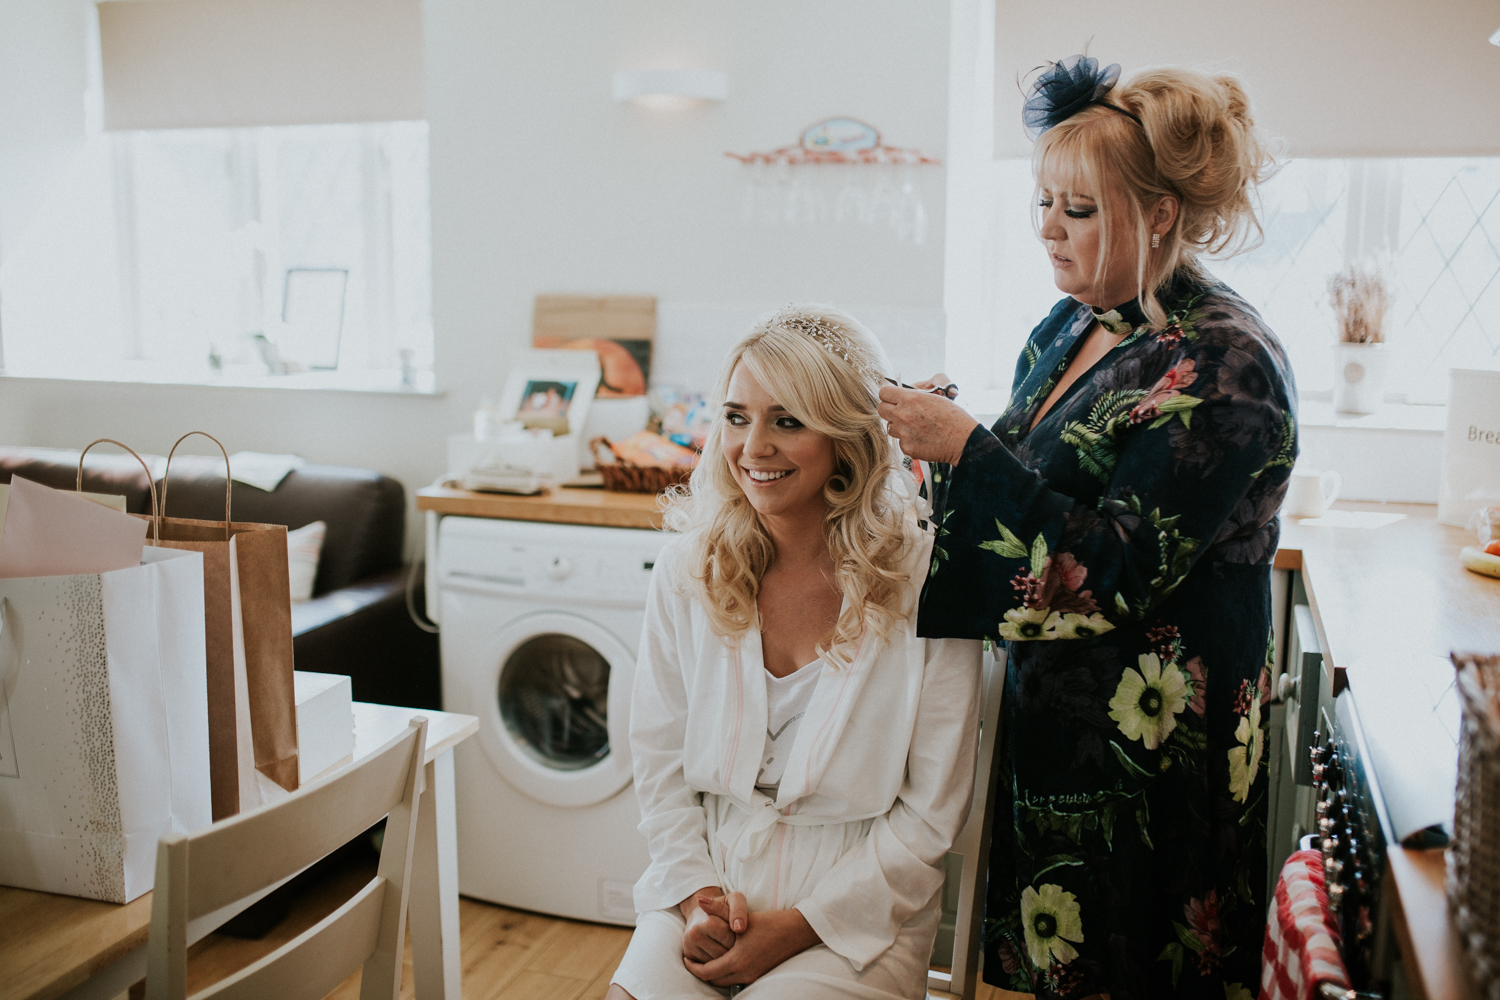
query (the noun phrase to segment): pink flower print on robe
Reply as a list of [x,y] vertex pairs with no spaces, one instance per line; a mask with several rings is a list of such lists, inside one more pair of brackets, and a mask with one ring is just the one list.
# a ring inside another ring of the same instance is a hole
[[1088,575],[1087,567],[1077,561],[1071,553],[1059,552],[1048,558],[1040,581],[1029,570],[1014,578],[1012,585],[1021,595],[1026,608],[1047,609],[1061,614],[1072,613],[1088,615],[1099,610],[1099,606],[1092,596],[1092,592],[1081,589]]
[[1196,363],[1193,359],[1184,359],[1162,376],[1153,387],[1148,396],[1139,403],[1131,410],[1130,420],[1133,425],[1161,416],[1161,404],[1181,394],[1182,390],[1192,385],[1197,380]]

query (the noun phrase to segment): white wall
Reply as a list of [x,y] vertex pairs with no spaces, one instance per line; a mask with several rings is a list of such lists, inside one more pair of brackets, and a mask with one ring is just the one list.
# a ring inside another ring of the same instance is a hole
[[79,0],[0,0],[0,260],[4,259],[9,236],[27,225],[49,180],[81,149],[83,141],[83,92],[85,81],[85,5]]
[[[411,491],[443,472],[443,436],[466,428],[478,399],[499,389],[509,356],[528,343],[533,296],[540,292],[650,293],[663,300],[662,370],[705,389],[714,364],[747,315],[797,299],[831,301],[865,313],[899,342],[892,354],[941,359],[943,176],[936,168],[924,183],[931,226],[925,246],[901,243],[887,230],[860,227],[768,228],[741,221],[742,168],[722,154],[793,144],[806,124],[836,114],[864,118],[881,128],[887,143],[945,153],[948,26],[946,6],[891,0],[760,0],[426,0],[427,100],[431,155],[437,397],[77,382],[0,378],[0,442],[69,447],[106,435],[161,454],[187,429],[215,430],[232,450],[295,451],[313,461],[370,466],[400,478]],[[615,69],[674,66],[725,69],[731,77],[727,103],[659,114],[609,100],[610,76]],[[81,61],[84,24],[76,0],[0,0],[0,57],[23,48],[36,63]],[[38,110],[48,135],[80,132],[82,70],[27,79],[27,88],[0,87],[0,125]],[[37,165],[56,142],[17,143],[0,128],[0,192],[14,176],[47,175]],[[47,100],[20,108],[41,88]]]

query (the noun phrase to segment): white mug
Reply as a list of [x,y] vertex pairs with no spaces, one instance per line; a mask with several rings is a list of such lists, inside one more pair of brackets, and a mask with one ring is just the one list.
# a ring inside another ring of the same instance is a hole
[[1337,498],[1342,485],[1341,476],[1337,471],[1303,471],[1294,468],[1289,479],[1288,487],[1282,508],[1283,513],[1291,517],[1304,518],[1320,517]]

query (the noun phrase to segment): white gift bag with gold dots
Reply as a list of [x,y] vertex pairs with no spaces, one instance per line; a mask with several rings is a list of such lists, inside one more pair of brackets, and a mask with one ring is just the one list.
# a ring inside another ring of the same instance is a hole
[[0,579],[0,884],[123,903],[152,889],[157,841],[162,834],[200,829],[211,822],[202,554],[147,545],[138,566],[97,574]]

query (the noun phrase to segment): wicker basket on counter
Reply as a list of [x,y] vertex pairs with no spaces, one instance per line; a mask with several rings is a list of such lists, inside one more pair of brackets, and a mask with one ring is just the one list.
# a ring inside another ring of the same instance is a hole
[[1452,654],[1462,711],[1453,837],[1447,863],[1446,894],[1482,997],[1500,1000],[1500,655]]
[[596,466],[602,477],[605,489],[613,492],[658,493],[672,486],[687,483],[693,470],[689,467],[667,468],[635,465],[616,455],[610,447],[607,439],[601,436],[590,440],[590,447],[596,459]]

